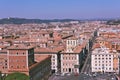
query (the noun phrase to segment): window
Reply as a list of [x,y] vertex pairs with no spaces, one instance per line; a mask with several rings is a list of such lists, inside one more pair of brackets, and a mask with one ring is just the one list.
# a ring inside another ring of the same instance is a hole
[[65,69],[63,67],[63,73]]
[[112,45],[112,48],[114,48],[114,45]]
[[19,68],[19,66],[16,67]]
[[72,61],[74,58],[75,57],[72,57]]
[[25,60],[22,61],[25,62]]
[[76,60],[76,57],[73,58]]
[[111,70],[111,68],[108,69]]
[[67,72],[67,67],[66,70]]
[[52,67],[55,68],[55,66]]
[[23,56],[25,54],[23,51]]
[[54,58],[55,58],[55,56],[51,56]]
[[18,56],[18,51],[17,54]]
[[4,61],[7,62],[7,60]]

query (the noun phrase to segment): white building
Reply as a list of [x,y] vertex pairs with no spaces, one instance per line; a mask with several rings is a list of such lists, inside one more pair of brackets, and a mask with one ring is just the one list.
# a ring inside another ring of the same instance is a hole
[[50,54],[52,55],[51,60],[51,68],[53,72],[57,72],[59,68],[57,67],[59,66],[58,61],[58,55],[56,54]]
[[101,48],[96,48],[92,51],[91,60],[91,66],[92,72],[111,72],[118,73],[119,71],[119,62],[118,53],[114,50],[115,51],[111,50],[107,49],[109,48],[103,47],[99,47]]

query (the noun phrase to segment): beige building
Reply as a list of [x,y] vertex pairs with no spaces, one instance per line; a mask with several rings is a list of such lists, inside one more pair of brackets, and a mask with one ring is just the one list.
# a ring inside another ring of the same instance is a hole
[[68,38],[70,39],[66,40],[66,49],[62,52],[61,53],[61,73],[65,74],[66,73],[79,73],[80,72],[80,68],[83,63],[82,64],[84,55],[85,51],[84,53],[84,49],[85,45],[84,47],[83,45],[79,43],[79,38],[71,37],[73,38]]
[[70,37],[67,41],[66,39],[66,52],[67,52],[70,53],[68,52],[73,52],[73,50],[79,43],[79,39],[74,37]]
[[[62,74],[67,73],[79,73],[79,69],[80,59],[79,61],[80,54],[78,53],[61,53],[61,73],[64,73]],[[75,68],[75,66],[76,66],[76,67]]]

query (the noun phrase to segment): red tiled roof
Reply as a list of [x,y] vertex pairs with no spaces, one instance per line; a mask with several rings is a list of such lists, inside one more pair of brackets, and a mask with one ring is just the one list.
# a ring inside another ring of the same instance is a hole
[[35,55],[35,61],[38,63],[35,63],[28,68],[30,69],[34,68],[38,65],[43,61],[49,58],[51,56],[47,55]]
[[10,49],[30,49],[35,47],[32,46],[28,46],[21,44],[17,45],[14,45],[7,48]]
[[92,49],[99,48],[100,48],[100,44],[99,43],[95,43],[92,48]]

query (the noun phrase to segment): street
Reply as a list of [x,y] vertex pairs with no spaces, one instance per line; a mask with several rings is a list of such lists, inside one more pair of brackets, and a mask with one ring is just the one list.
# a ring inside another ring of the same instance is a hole
[[86,60],[83,67],[81,71],[81,73],[90,74],[91,72],[91,54],[90,52],[87,56]]

